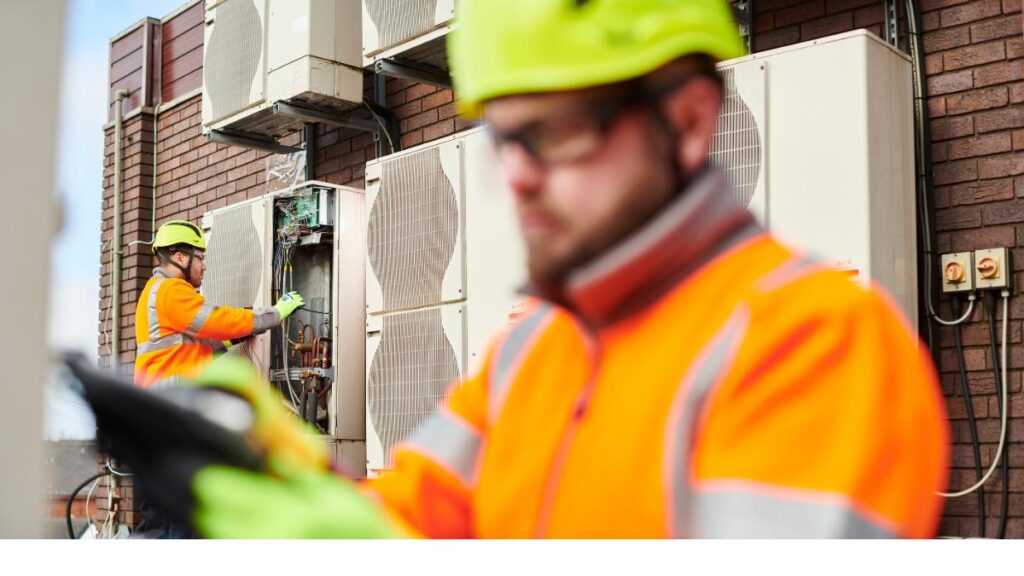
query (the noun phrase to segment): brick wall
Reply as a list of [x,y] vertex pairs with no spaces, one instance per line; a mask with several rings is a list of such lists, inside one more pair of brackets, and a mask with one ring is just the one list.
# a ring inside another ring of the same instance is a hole
[[[934,217],[939,252],[1002,245],[1024,247],[1024,81],[1020,0],[925,0],[923,6],[935,178]],[[122,362],[129,372],[134,358],[133,315],[137,298],[153,268],[147,245],[128,246],[129,242],[151,238],[150,219],[155,208],[157,225],[171,219],[198,220],[204,212],[265,193],[266,153],[207,142],[201,134],[199,76],[194,67],[195,54],[202,41],[191,16],[182,16],[184,24],[173,26],[163,21],[165,53],[183,61],[178,77],[159,70],[163,90],[153,90],[157,99],[174,86],[174,97],[193,94],[175,103],[165,98],[156,119],[156,203],[151,203],[154,110],[139,109],[125,124],[125,168],[122,245],[125,249],[122,295]],[[884,17],[882,0],[759,0],[755,3],[754,48],[764,50],[864,27],[881,36]],[[386,82],[386,104],[400,120],[402,147],[409,147],[463,130],[468,125],[455,115],[451,91],[399,80]],[[1024,366],[1024,349],[1021,345],[1024,299],[1015,287],[1011,310],[1011,347],[1010,506],[1009,537],[1024,537],[1024,407],[1020,368]],[[987,328],[979,311],[963,329],[968,372],[987,465],[999,437],[991,358],[987,351]],[[370,134],[319,126],[316,137],[316,178],[362,188],[365,163],[376,155]],[[940,330],[940,369],[953,427],[952,488],[973,484],[973,467],[950,330]],[[941,534],[969,536],[977,534],[976,500],[970,497],[951,502],[943,520]],[[112,126],[106,130],[103,241],[110,239],[112,211]],[[990,518],[988,535],[994,534],[1001,481],[998,473],[985,488]],[[101,274],[101,324],[110,301],[109,251],[104,251]],[[1024,271],[1024,250],[1014,251],[1016,269]],[[109,358],[100,327],[100,350],[104,363]],[[284,143],[299,144],[301,136],[295,133]],[[942,314],[951,315],[948,301],[942,301]],[[119,55],[132,53],[119,45]],[[1022,271],[1015,282],[1024,282]]]

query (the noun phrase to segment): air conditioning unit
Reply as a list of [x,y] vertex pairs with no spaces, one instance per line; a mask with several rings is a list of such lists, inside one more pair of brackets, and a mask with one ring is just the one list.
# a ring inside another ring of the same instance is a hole
[[202,120],[205,129],[254,134],[275,138],[302,127],[302,119],[273,113],[274,102],[283,101],[339,110],[345,110],[361,103],[363,98],[360,13],[354,1],[314,0],[207,0],[203,66],[203,89]]
[[[283,326],[256,337],[237,347],[233,353],[247,355],[268,380],[277,386],[298,415],[322,430],[336,456],[353,474],[365,473],[365,283],[365,221],[364,192],[358,189],[311,181],[206,213],[201,223],[208,238],[207,271],[201,291],[212,304],[251,308],[270,306],[284,291],[295,290],[303,294],[308,305],[294,314]],[[303,393],[310,390],[309,401]]]
[[456,8],[456,0],[362,0],[363,46],[363,64],[369,66],[378,60],[399,57],[408,61],[424,63],[440,69],[448,69],[444,39],[451,28]]
[[711,155],[713,163],[724,167],[738,197],[773,233],[857,278],[877,281],[892,293],[912,322],[917,317],[916,236],[911,63],[909,57],[867,31],[858,30],[719,63],[725,83],[725,95]]
[[489,337],[510,319],[521,298],[515,294],[525,270],[511,194],[502,187],[489,138],[481,129],[475,129],[370,162],[366,168],[366,312],[366,399],[368,471],[374,472],[390,466],[392,448],[434,410],[450,385],[472,373],[479,365]]

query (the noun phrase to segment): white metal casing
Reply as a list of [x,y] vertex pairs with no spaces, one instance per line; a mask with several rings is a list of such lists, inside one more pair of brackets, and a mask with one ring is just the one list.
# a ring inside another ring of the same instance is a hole
[[359,8],[353,0],[220,0],[207,5],[204,51],[204,69],[202,120],[205,129],[234,129],[274,135],[280,130],[280,121],[266,118],[275,101],[298,100],[325,106],[346,107],[361,102],[363,94],[360,45]]
[[362,10],[363,62],[366,67],[380,59],[403,55],[433,40],[442,39],[450,31],[456,8],[456,0],[361,0]]
[[[390,448],[434,409],[450,383],[477,370],[490,337],[507,322],[520,298],[516,292],[525,271],[511,197],[498,176],[496,159],[485,131],[474,129],[370,162],[366,166],[367,216],[367,456],[370,473],[386,467]],[[416,206],[446,206],[447,214],[440,218],[437,212],[416,212]],[[378,278],[377,269],[383,274],[416,272],[398,281]],[[457,225],[453,233],[430,234],[439,220],[443,226]],[[388,401],[389,385],[391,397],[410,401],[384,406],[373,403]],[[387,297],[387,291],[403,292],[396,298]],[[426,219],[417,223],[405,221],[410,217]],[[448,241],[453,245],[442,250],[437,246]],[[398,380],[389,381],[386,375],[397,375]]]
[[[361,470],[365,424],[365,282],[365,228],[364,191],[318,181],[309,181],[233,205],[209,211],[203,215],[202,226],[208,242],[207,269],[202,292],[213,304],[257,308],[271,305],[274,239],[273,230],[273,206],[276,199],[312,187],[318,189],[320,207],[334,211],[328,220],[334,226],[331,305],[332,317],[332,361],[335,375],[329,403],[330,436],[346,446],[337,453],[360,454],[359,458],[346,457],[349,470]],[[235,353],[247,353],[264,375],[269,378],[270,333],[265,333],[254,338],[251,346]],[[324,193],[328,189],[334,198],[328,200]],[[231,239],[227,245],[219,241],[220,237]],[[320,214],[321,223],[325,223],[325,215]]]
[[[916,229],[913,171],[914,158],[911,67],[909,57],[867,31],[859,30],[723,62],[719,66],[727,82],[727,95],[712,153],[713,161],[727,166],[738,196],[770,230],[783,239],[864,281],[874,280],[889,290],[914,324],[917,318]],[[742,101],[742,105],[730,102],[730,81]]]

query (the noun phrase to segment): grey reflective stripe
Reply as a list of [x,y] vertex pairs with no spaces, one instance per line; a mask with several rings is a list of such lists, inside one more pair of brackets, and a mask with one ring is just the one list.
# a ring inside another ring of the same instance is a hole
[[276,326],[281,323],[280,314],[274,307],[262,308],[254,310],[253,334],[259,334]]
[[164,279],[162,276],[154,276],[154,280],[149,293],[147,301],[148,331],[149,340],[154,341],[158,340],[160,336],[159,325],[159,316],[157,310],[157,297],[159,289]]
[[181,380],[179,376],[172,376],[154,382],[146,388],[151,390],[155,389],[168,388],[179,384]]
[[204,340],[198,341],[184,334],[177,333],[165,336],[149,342],[145,342],[138,345],[138,354],[145,354],[162,350],[183,344],[203,344],[212,346],[214,341]]
[[481,435],[461,418],[454,414],[450,410],[442,408],[422,423],[407,441],[402,442],[402,449],[409,450],[421,454],[449,471],[467,487],[471,487],[475,482],[476,467],[482,443]]
[[196,338],[205,325],[211,314],[218,308],[204,301],[189,326],[186,328],[185,333]]
[[714,386],[724,379],[744,337],[749,320],[749,312],[746,306],[741,306],[730,317],[718,332],[704,348],[687,371],[672,404],[666,434],[664,462],[666,467],[664,478],[668,484],[665,488],[668,506],[666,510],[667,534],[672,537],[690,537],[694,532],[691,502],[692,489],[690,468],[694,435],[705,399]]
[[822,266],[821,262],[812,257],[798,254],[792,257],[761,278],[757,284],[758,289],[765,292],[774,290],[799,279],[821,270]]
[[490,421],[494,422],[499,415],[513,378],[524,358],[523,353],[531,348],[533,343],[545,330],[554,316],[551,304],[542,304],[512,328],[498,350],[496,356],[492,361],[492,367],[489,375],[488,410]]
[[[730,487],[729,489],[697,492],[692,500],[694,537],[703,538],[894,538],[894,532],[858,514],[843,497],[811,491],[785,489],[781,495],[765,493],[755,487],[748,489]],[[769,486],[768,491],[776,490]]]

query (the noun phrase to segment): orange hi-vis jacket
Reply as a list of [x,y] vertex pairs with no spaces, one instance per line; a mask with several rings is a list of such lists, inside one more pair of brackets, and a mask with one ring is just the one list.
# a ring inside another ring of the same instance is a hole
[[213,306],[186,280],[168,276],[158,267],[141,294],[137,305],[135,329],[137,348],[134,377],[136,384],[145,387],[166,383],[171,384],[176,377],[196,377],[201,367],[211,359],[213,352],[225,349],[224,341],[245,337],[262,332],[280,323],[279,313],[273,308],[255,310]]
[[406,525],[428,537],[662,538],[669,537],[928,537],[934,535],[942,504],[935,492],[945,487],[948,428],[935,373],[918,340],[880,289],[864,287],[779,243],[735,203],[721,173],[710,169],[650,223],[593,262],[573,272],[561,288],[531,299],[523,316],[493,341],[481,369],[466,382],[453,387],[442,406],[393,452],[393,469],[366,483],[366,489]]

